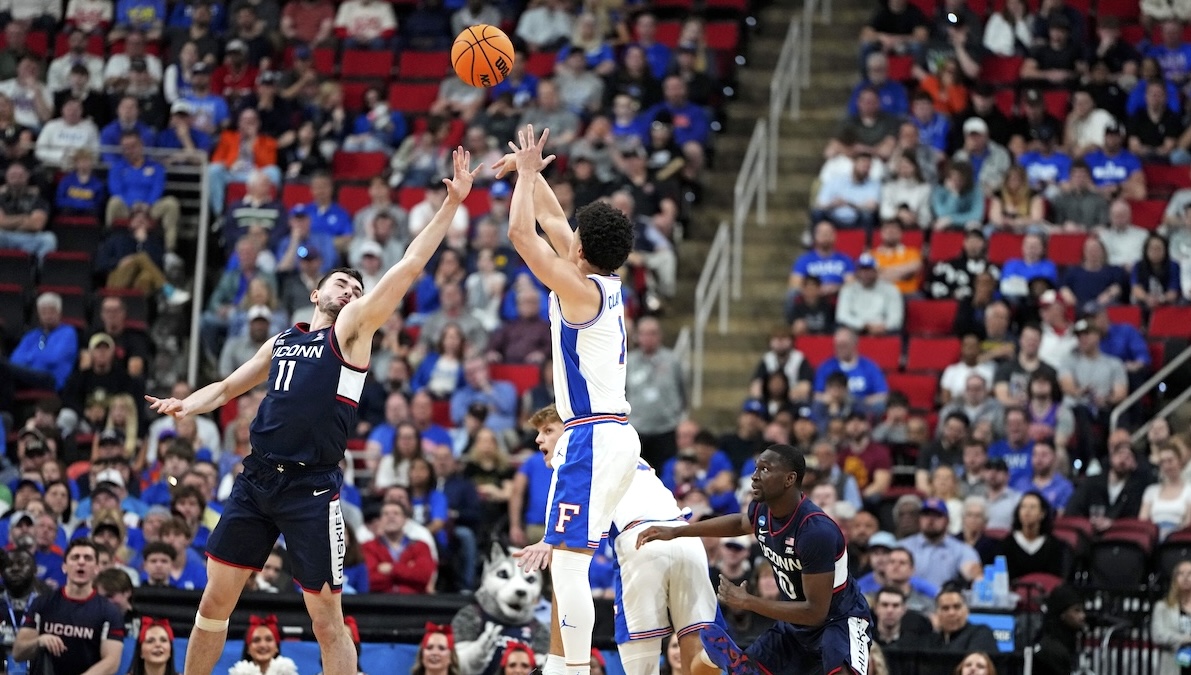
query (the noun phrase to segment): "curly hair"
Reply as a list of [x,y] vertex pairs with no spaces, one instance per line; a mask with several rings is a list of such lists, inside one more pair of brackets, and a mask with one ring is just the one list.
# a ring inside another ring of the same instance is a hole
[[632,250],[634,239],[634,226],[625,215],[614,207],[602,202],[594,202],[579,210],[575,216],[578,223],[577,232],[583,251],[583,257],[596,269],[605,273],[612,273],[621,267]]

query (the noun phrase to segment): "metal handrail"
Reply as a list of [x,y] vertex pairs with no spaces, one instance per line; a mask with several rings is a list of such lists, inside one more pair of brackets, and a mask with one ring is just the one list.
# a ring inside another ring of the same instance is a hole
[[755,204],[757,212],[757,222],[761,225],[767,225],[767,205],[768,187],[765,183],[768,161],[767,156],[771,151],[767,137],[771,134],[764,119],[757,121],[734,186],[734,196],[732,230],[732,298],[739,299],[742,295],[742,276],[743,228]]
[[205,271],[207,266],[210,210],[209,201],[209,184],[207,168],[208,160],[204,155],[200,185],[200,201],[199,220],[197,232],[195,274],[193,283],[191,321],[187,359],[187,380],[192,388],[198,387],[201,318],[205,295]]
[[728,324],[729,293],[730,287],[730,254],[731,238],[727,222],[721,222],[707,254],[707,259],[696,286],[695,297],[695,313],[693,335],[692,395],[691,400],[693,409],[701,407],[702,403],[704,364],[704,343],[707,324],[718,301],[719,317],[719,333],[726,333]]
[[[1112,410],[1109,422],[1110,430],[1114,431],[1118,428],[1120,417],[1152,390],[1161,384],[1163,380],[1175,370],[1191,359],[1191,345],[1165,365]],[[1132,440],[1136,442],[1142,438],[1154,420],[1164,418],[1180,405],[1191,397],[1191,388],[1183,392],[1160,411],[1149,421],[1133,433]]]
[[683,381],[686,386],[686,390],[689,394],[691,390],[692,378],[691,366],[692,344],[692,330],[690,325],[683,326],[676,339],[671,351],[677,361],[682,367]]

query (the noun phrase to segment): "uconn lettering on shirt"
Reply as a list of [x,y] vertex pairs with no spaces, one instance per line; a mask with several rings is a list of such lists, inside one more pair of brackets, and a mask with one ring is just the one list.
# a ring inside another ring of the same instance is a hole
[[272,353],[272,358],[289,357],[296,357],[322,359],[324,345],[283,345],[275,347]]
[[[792,572],[796,571],[801,573],[802,565],[799,559],[784,556],[778,553],[761,541],[761,548],[763,555],[773,566],[778,568],[785,572]],[[788,548],[792,553],[792,547]]]
[[41,632],[45,634],[50,634],[62,637],[79,638],[86,640],[94,639],[95,635],[95,629],[90,627],[79,626],[57,622],[45,622],[41,627]]

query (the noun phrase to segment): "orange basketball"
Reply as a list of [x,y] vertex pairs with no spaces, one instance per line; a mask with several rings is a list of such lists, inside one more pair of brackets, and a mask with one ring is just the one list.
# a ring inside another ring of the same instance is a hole
[[455,71],[461,80],[475,87],[490,87],[502,81],[509,73],[514,61],[514,51],[512,43],[506,34],[498,28],[490,25],[482,24],[466,28],[456,38],[451,49],[451,60]]

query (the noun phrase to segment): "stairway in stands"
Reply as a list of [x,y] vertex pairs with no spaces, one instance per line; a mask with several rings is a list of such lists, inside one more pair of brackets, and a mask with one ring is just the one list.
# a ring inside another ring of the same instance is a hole
[[[807,206],[811,187],[822,162],[822,149],[843,118],[847,98],[858,77],[857,35],[872,11],[872,3],[861,0],[835,0],[830,24],[816,23],[812,33],[811,82],[802,97],[802,119],[782,121],[777,191],[769,196],[769,225],[763,228],[750,221],[745,230],[743,260],[743,297],[731,303],[729,333],[720,336],[712,322],[707,333],[703,407],[691,414],[699,422],[721,430],[729,430],[747,393],[747,384],[759,357],[765,351],[770,327],[782,322],[782,307],[789,267],[802,250],[799,242],[807,224]],[[740,69],[736,100],[728,106],[724,132],[717,137],[715,166],[707,172],[705,200],[680,249],[681,282],[678,297],[665,323],[671,342],[683,325],[693,324],[693,292],[712,238],[720,221],[730,220],[735,179],[757,119],[768,116],[769,85],[790,20],[798,15],[800,3],[781,0],[759,11],[757,26],[748,43],[746,67]]]

